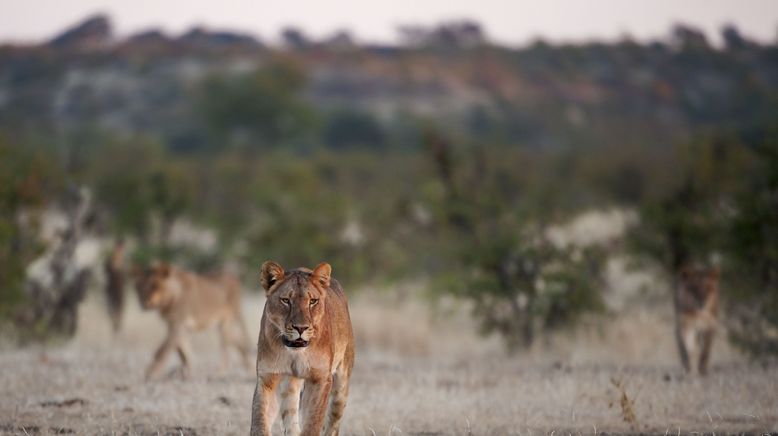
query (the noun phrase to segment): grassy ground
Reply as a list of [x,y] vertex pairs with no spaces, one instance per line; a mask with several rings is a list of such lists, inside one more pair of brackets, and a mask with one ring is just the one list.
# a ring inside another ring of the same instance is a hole
[[[778,431],[778,368],[748,365],[720,338],[715,345],[712,374],[705,378],[682,376],[676,361],[669,306],[649,312],[633,311],[545,342],[528,352],[507,356],[497,338],[480,338],[462,309],[449,304],[430,312],[406,291],[384,298],[366,292],[352,301],[352,313],[358,338],[358,355],[342,433],[366,435],[453,434],[574,434],[625,433],[686,434],[765,433]],[[0,351],[0,434],[247,434],[254,377],[237,366],[220,373],[217,341],[213,332],[199,334],[193,345],[196,357],[191,380],[183,381],[174,376],[155,382],[143,382],[142,372],[165,329],[154,314],[140,312],[132,300],[123,332],[113,336],[99,298],[91,298],[82,309],[79,337],[64,346]],[[247,298],[243,306],[255,341],[262,298]]]

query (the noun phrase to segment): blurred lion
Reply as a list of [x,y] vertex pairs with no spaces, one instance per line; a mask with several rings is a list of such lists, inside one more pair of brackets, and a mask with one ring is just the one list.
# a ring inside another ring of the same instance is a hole
[[155,352],[153,360],[146,372],[146,380],[155,377],[162,368],[165,359],[171,351],[176,350],[182,362],[183,376],[188,376],[190,369],[190,351],[187,337],[189,333],[218,325],[221,340],[222,368],[228,364],[228,346],[234,346],[240,354],[246,368],[251,368],[248,334],[240,310],[240,283],[232,276],[225,274],[203,276],[172,267],[163,263],[150,266],[144,271],[135,270],[136,286],[141,305],[148,310],[158,310],[168,327],[167,337]]
[[110,254],[104,263],[104,269],[106,276],[106,280],[105,291],[109,314],[114,332],[118,332],[121,326],[122,319],[124,308],[124,298],[125,276],[124,263],[125,245],[123,240],[118,240],[114,246]]
[[264,262],[261,271],[261,283],[267,294],[258,342],[257,369],[257,382],[252,405],[251,436],[269,435],[277,411],[276,390],[281,391],[281,415],[286,434],[300,434],[298,408],[302,418],[302,433],[306,435],[337,435],[347,400],[350,378],[355,356],[353,335],[346,297],[340,284],[331,277],[331,266],[323,262],[313,270],[302,268],[286,271],[276,262]]
[[[711,350],[718,321],[719,289],[719,268],[708,269],[685,267],[680,271],[675,292],[676,326],[676,336],[682,365],[687,372],[693,372],[695,364],[698,372],[703,375],[707,373]],[[695,357],[699,350],[699,357]]]

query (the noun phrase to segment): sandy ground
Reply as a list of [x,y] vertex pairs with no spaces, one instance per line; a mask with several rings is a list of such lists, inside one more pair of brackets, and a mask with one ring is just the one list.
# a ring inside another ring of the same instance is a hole
[[[497,338],[479,337],[463,308],[448,302],[431,311],[408,291],[379,294],[364,292],[352,299],[352,312],[358,343],[358,355],[342,433],[361,435],[423,435],[454,434],[499,435],[635,433],[656,434],[760,434],[778,431],[778,368],[749,365],[720,338],[714,350],[713,371],[707,378],[683,376],[676,361],[669,306],[650,312],[632,310],[543,343],[530,351],[508,356]],[[247,434],[254,377],[236,365],[220,372],[216,332],[201,332],[193,343],[196,361],[189,381],[173,376],[154,382],[143,382],[142,373],[165,330],[155,314],[141,312],[132,299],[122,333],[113,336],[99,296],[92,296],[83,306],[78,336],[66,345],[0,351],[0,434],[140,434],[144,435]],[[263,299],[255,295],[245,299],[244,310],[255,342]]]

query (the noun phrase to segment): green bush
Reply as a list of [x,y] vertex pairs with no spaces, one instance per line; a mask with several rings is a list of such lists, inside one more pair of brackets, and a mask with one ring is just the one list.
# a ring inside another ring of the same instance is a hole
[[302,71],[290,62],[275,62],[251,72],[237,75],[214,75],[206,78],[195,92],[194,106],[212,133],[212,142],[216,148],[233,147],[248,149],[259,147],[272,147],[303,139],[315,127],[315,113],[303,99],[301,93],[306,80]]
[[742,189],[735,195],[733,203],[735,212],[728,223],[727,232],[729,236],[725,247],[728,262],[727,277],[727,289],[733,304],[731,311],[730,335],[734,342],[754,356],[778,355],[778,130],[776,125],[744,136],[744,142],[750,145],[755,155],[755,164],[742,175],[744,181]]
[[37,218],[41,206],[45,204],[47,198],[61,186],[61,176],[56,165],[48,156],[29,144],[24,147],[12,146],[9,140],[0,136],[0,322],[13,316],[24,300],[24,284],[26,267],[41,251],[37,230]]
[[540,183],[533,186],[522,179],[528,175],[514,166],[521,161],[512,150],[499,150],[492,155],[484,149],[464,150],[456,154],[447,139],[433,132],[427,136],[426,143],[441,187],[437,200],[437,214],[442,230],[438,236],[444,240],[437,252],[447,265],[439,275],[438,290],[452,293],[472,301],[475,314],[485,332],[496,332],[502,335],[510,349],[529,347],[542,332],[575,324],[582,314],[601,311],[604,307],[601,292],[601,271],[605,254],[596,248],[556,247],[546,236],[548,218],[553,215],[553,186]]

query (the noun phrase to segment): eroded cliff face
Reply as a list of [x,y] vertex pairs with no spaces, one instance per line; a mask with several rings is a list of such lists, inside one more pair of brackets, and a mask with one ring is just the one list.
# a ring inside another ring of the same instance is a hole
[[677,30],[671,40],[641,45],[631,41],[554,46],[540,42],[520,49],[492,45],[482,36],[475,39],[470,25],[460,39],[456,30],[444,29],[425,39],[418,37],[398,46],[359,45],[350,38],[330,38],[319,42],[298,38],[282,47],[269,47],[251,35],[197,27],[175,37],[153,29],[123,38],[115,38],[109,18],[95,15],[39,46],[0,46],[0,112],[6,122],[46,123],[64,126],[88,124],[116,131],[154,133],[169,141],[184,131],[192,133],[198,123],[195,96],[204,79],[214,75],[229,77],[250,73],[280,60],[294,64],[304,74],[303,99],[320,112],[342,108],[370,113],[386,127],[407,116],[444,121],[467,134],[477,136],[485,132],[499,132],[500,137],[540,146],[564,144],[572,138],[579,142],[599,143],[605,130],[640,131],[645,141],[680,137],[696,126],[750,118],[769,112],[770,96],[778,86],[778,63],[774,62],[776,47],[753,44],[739,34],[733,40],[732,29],[724,29],[732,42],[721,48],[710,47],[698,33]]

